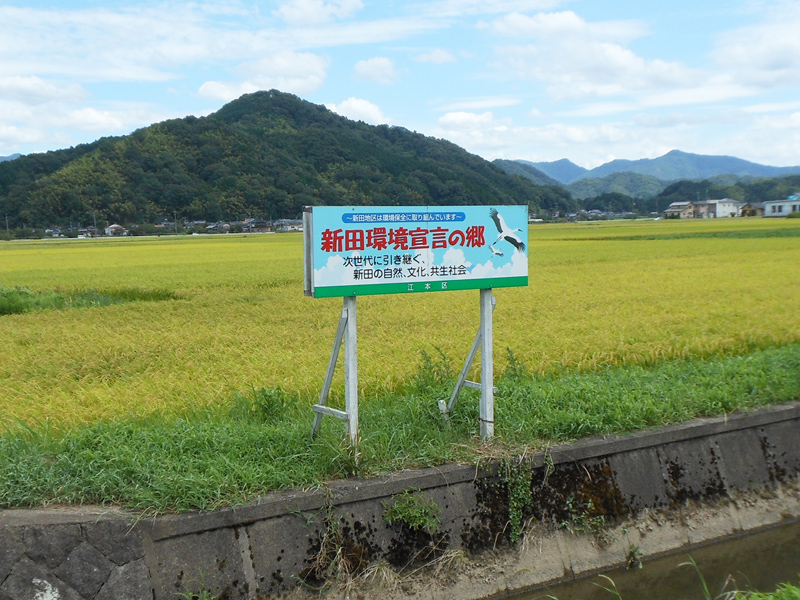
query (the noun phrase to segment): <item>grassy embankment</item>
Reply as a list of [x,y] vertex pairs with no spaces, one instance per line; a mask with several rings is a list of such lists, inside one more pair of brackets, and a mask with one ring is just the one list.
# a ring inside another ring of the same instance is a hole
[[[186,509],[244,502],[273,489],[312,485],[355,471],[354,459],[342,442],[342,423],[328,418],[318,439],[310,440],[311,406],[322,383],[341,302],[302,297],[301,238],[297,235],[129,240],[50,241],[0,244],[0,284],[5,289],[24,287],[35,292],[105,290],[165,291],[178,299],[39,311],[0,317],[0,332],[6,349],[0,359],[0,506],[16,506],[56,502],[114,502],[143,509]],[[694,222],[607,223],[533,228],[530,237],[531,287],[496,291],[495,340],[500,390],[496,400],[496,451],[602,433],[621,432],[800,398],[800,280],[792,266],[800,261],[800,222],[757,219]],[[359,299],[359,374],[362,393],[360,471],[363,475],[451,460],[472,460],[487,449],[476,439],[477,401],[469,393],[461,400],[449,427],[443,424],[435,400],[445,397],[478,326],[477,291]],[[331,404],[341,404],[341,384],[336,385]]]

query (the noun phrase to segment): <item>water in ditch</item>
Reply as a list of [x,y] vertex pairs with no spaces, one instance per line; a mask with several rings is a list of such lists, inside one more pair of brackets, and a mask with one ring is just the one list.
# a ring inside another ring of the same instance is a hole
[[[622,600],[701,600],[705,597],[699,572],[705,581],[711,597],[715,598],[723,592],[735,589],[772,592],[781,581],[797,584],[800,579],[800,522],[686,551],[654,560],[645,560],[641,569],[627,570],[623,568],[604,573],[613,581]],[[609,581],[596,575],[586,579],[563,584],[515,596],[512,600],[531,600],[552,597],[562,600],[614,600],[618,596],[600,588],[597,584],[610,588]],[[680,565],[690,561],[690,556],[697,565],[697,569],[690,565]]]

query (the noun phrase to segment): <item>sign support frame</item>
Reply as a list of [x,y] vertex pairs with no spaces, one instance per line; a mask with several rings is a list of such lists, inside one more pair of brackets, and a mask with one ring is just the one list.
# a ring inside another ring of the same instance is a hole
[[[312,437],[316,436],[320,427],[323,414],[347,421],[347,433],[353,447],[357,446],[358,436],[358,387],[357,364],[357,304],[355,296],[348,296],[343,298],[343,307],[337,329],[325,379],[318,403],[312,406],[312,410],[316,413],[312,427]],[[345,411],[326,406],[341,346],[343,341],[345,349],[344,355],[345,381]]]
[[[439,400],[438,405],[446,420],[464,386],[480,390],[480,436],[484,441],[494,437],[494,402],[493,311],[497,302],[492,292],[495,287],[528,286],[527,215],[523,205],[471,205],[449,207],[370,207],[305,206],[303,210],[304,252],[304,295],[319,298],[343,297],[343,307],[325,379],[318,403],[313,405],[314,418],[312,437],[318,433],[324,414],[346,421],[351,446],[358,444],[358,397],[356,296],[361,295],[400,294],[419,292],[480,289],[480,326],[449,401]],[[327,403],[342,344],[344,348],[345,411],[329,407]],[[474,383],[466,379],[479,350],[481,354],[481,383]],[[491,241],[495,229],[498,237]]]
[[[494,394],[498,390],[493,384],[493,328],[492,315],[496,305],[496,297],[493,296],[492,289],[481,289],[480,296],[481,322],[466,360],[461,371],[449,401],[439,400],[438,405],[445,419],[449,419],[449,414],[453,411],[459,395],[463,387],[481,390],[480,413],[480,434],[482,439],[491,439],[494,434]],[[477,383],[466,379],[479,350],[481,351],[481,382]]]
[[494,397],[493,374],[493,310],[494,306],[492,289],[480,289],[481,357],[481,382],[480,419],[480,435],[483,440],[491,439],[494,435]]

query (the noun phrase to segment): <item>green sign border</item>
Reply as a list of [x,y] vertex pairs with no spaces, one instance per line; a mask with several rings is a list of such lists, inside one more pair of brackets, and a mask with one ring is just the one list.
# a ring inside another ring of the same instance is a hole
[[400,283],[390,283],[350,285],[344,286],[319,287],[315,288],[313,296],[317,298],[322,298],[352,296],[423,293],[430,292],[496,288],[507,287],[523,287],[528,285],[528,276],[518,277],[491,278],[460,280],[455,279],[449,280],[438,280],[429,282],[419,281]]

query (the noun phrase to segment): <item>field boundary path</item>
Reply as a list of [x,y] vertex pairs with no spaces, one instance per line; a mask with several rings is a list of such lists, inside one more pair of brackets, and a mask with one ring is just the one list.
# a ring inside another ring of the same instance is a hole
[[[588,439],[509,462],[487,460],[478,466],[448,465],[373,479],[335,481],[315,491],[274,493],[252,505],[209,512],[168,515],[134,521],[134,515],[101,507],[59,507],[0,512],[0,600],[173,600],[206,590],[218,598],[239,599],[304,595],[300,580],[320,586],[328,575],[385,562],[410,574],[425,560],[462,555],[466,560],[457,568],[438,571],[426,580],[411,575],[379,597],[478,598],[504,595],[591,573],[625,563],[800,519],[800,401],[748,413],[694,420],[681,425],[624,436]],[[421,528],[409,516],[388,524],[385,511],[407,490],[420,507],[435,507],[438,526]]]

